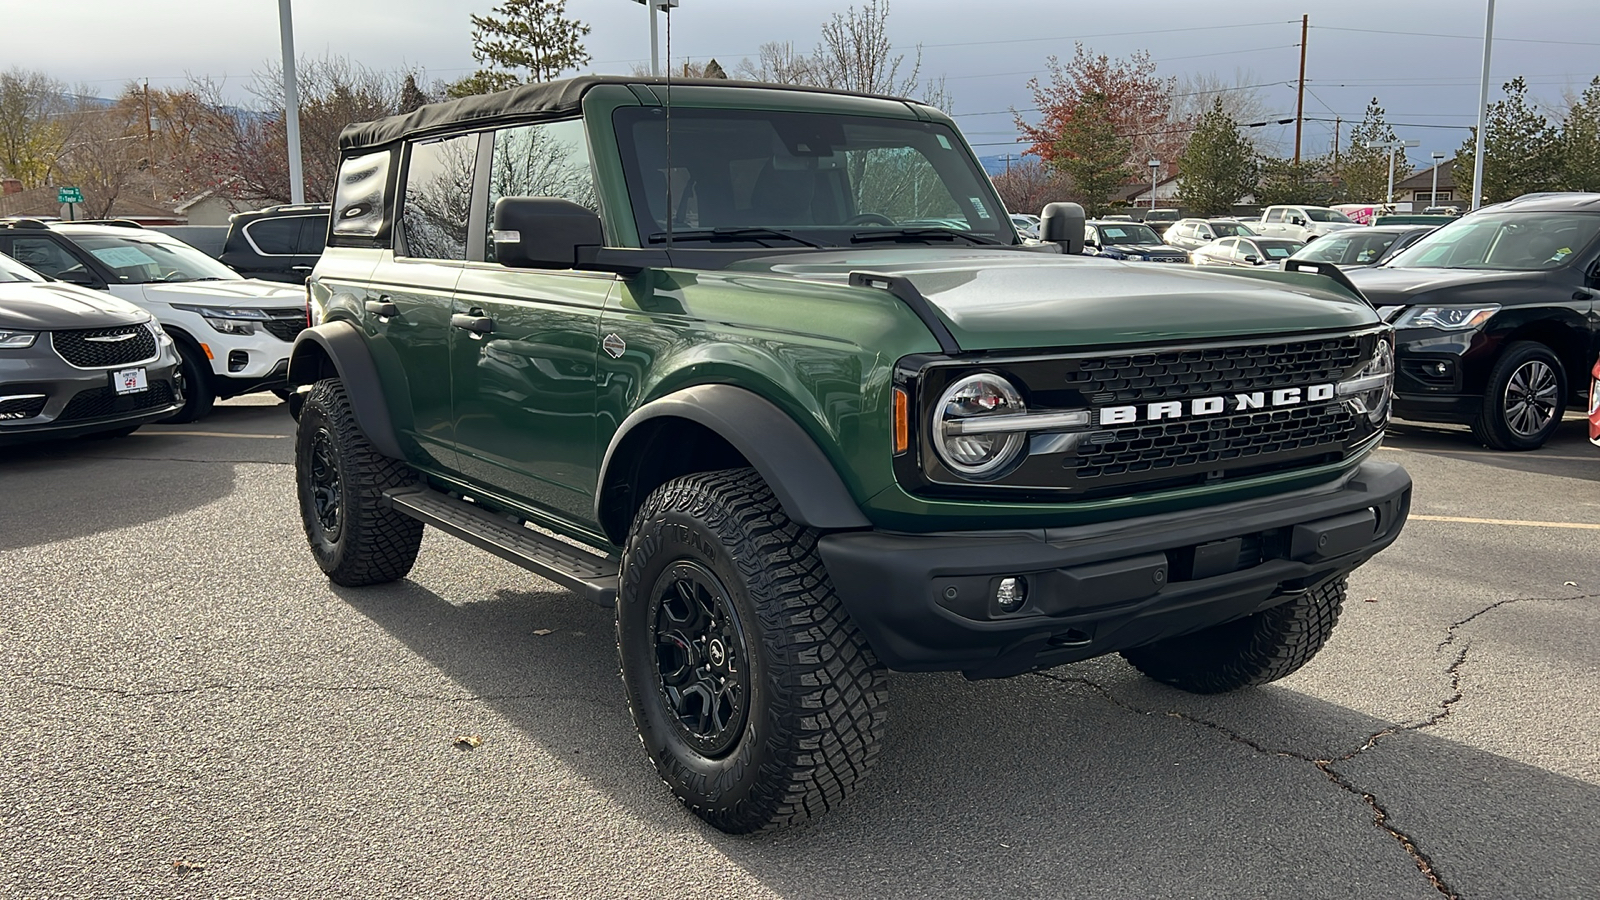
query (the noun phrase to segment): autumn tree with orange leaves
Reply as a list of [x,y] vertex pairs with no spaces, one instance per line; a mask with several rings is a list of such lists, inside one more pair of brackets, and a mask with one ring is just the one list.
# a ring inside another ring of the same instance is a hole
[[1094,54],[1079,42],[1071,59],[1064,62],[1054,55],[1047,59],[1047,79],[1031,78],[1028,83],[1039,118],[1031,122],[1021,111],[1012,110],[1018,128],[1031,145],[1026,151],[1053,165],[1064,143],[1071,147],[1070,133],[1077,124],[1097,118],[1076,115],[1088,98],[1101,98],[1117,137],[1128,142],[1124,166],[1130,173],[1148,175],[1147,159],[1162,160],[1164,174],[1173,171],[1173,163],[1182,149],[1189,129],[1172,121],[1172,100],[1176,79],[1159,77],[1147,51],[1137,51],[1125,59],[1112,59],[1104,54]]

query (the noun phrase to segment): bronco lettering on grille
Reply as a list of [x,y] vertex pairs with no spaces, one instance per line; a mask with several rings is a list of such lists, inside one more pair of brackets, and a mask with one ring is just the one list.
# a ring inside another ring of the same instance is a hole
[[1119,425],[1147,421],[1157,421],[1218,415],[1231,410],[1235,412],[1272,407],[1289,407],[1332,400],[1336,388],[1331,384],[1319,384],[1302,388],[1296,387],[1212,397],[1194,398],[1187,401],[1168,401],[1102,408],[1098,411],[1097,424],[1102,425]]

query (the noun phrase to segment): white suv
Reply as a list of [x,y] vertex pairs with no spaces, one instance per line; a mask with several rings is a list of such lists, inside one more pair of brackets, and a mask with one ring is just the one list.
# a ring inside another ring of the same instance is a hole
[[1270,206],[1263,212],[1260,224],[1250,223],[1251,229],[1261,236],[1284,237],[1308,243],[1335,231],[1353,227],[1357,224],[1337,210],[1321,206]]
[[291,342],[306,323],[305,292],[299,287],[241,278],[235,271],[176,238],[132,224],[77,224],[14,220],[0,224],[0,250],[49,277],[110,292],[149,311],[175,341],[181,357],[185,404],[170,421],[192,421],[206,415],[215,400],[263,390],[283,391]]

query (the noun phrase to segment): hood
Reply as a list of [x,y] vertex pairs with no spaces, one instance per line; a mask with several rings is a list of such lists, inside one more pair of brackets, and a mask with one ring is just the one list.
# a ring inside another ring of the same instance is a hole
[[1378,266],[1346,270],[1348,276],[1376,306],[1404,306],[1424,302],[1467,303],[1483,300],[1502,302],[1510,285],[1542,283],[1548,276],[1547,272],[1496,271],[1479,269],[1397,268]]
[[1318,289],[1318,276],[1263,273],[1269,277],[1242,276],[1184,266],[1156,266],[1095,258],[1000,250],[931,248],[897,251],[817,253],[744,260],[729,269],[760,269],[773,274],[820,281],[845,282],[851,271],[862,270],[905,276],[926,296],[964,350],[1154,343],[1347,329],[1378,323],[1373,309],[1332,288]]
[[149,313],[132,304],[104,293],[61,283],[9,282],[0,284],[0,328],[42,331],[111,327],[142,323],[150,318]]
[[164,283],[145,283],[142,287],[147,300],[173,304],[259,308],[304,307],[306,300],[305,287],[254,279],[243,279],[230,281],[203,281]]

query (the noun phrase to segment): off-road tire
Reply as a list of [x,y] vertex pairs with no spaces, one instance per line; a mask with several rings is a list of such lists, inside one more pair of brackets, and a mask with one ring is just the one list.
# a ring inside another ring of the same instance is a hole
[[[1479,413],[1472,423],[1473,435],[1487,447],[1501,451],[1525,451],[1537,449],[1546,443],[1560,425],[1565,409],[1568,388],[1565,373],[1558,357],[1547,345],[1533,341],[1519,341],[1511,344],[1502,352],[1490,372]],[[1526,434],[1513,425],[1508,392],[1513,378],[1524,367],[1541,365],[1554,377],[1553,413],[1545,426]]]
[[211,381],[210,362],[202,349],[189,340],[179,338],[174,340],[175,349],[180,359],[179,371],[182,377],[184,400],[181,408],[160,422],[175,424],[194,422],[208,415],[212,410],[216,397]]
[[1196,632],[1124,651],[1120,654],[1143,674],[1155,680],[1192,693],[1215,694],[1263,684],[1285,677],[1303,667],[1322,648],[1337,622],[1346,593],[1346,578],[1341,576],[1317,586],[1301,596],[1255,614]]
[[[879,752],[886,725],[887,682],[884,669],[846,613],[816,552],[817,534],[790,521],[766,484],[752,468],[691,474],[669,482],[649,495],[634,519],[623,556],[617,612],[618,649],[626,693],[644,748],[670,790],[699,817],[726,833],[751,833],[796,825],[839,804],[866,774]],[[668,698],[659,647],[660,586],[687,565],[719,581],[742,642],[747,688],[742,726],[724,731],[732,746],[709,756],[693,746]]]
[[[382,455],[372,448],[357,424],[351,405],[339,379],[318,381],[306,398],[296,436],[296,481],[302,519],[311,550],[319,566],[335,584],[354,587],[386,583],[402,578],[411,570],[418,553],[424,527],[421,522],[394,511],[382,498],[385,490],[415,483],[418,475],[404,462]],[[328,469],[332,469],[334,501],[318,506],[319,488],[328,489]],[[330,508],[336,517],[331,525],[324,518]]]

